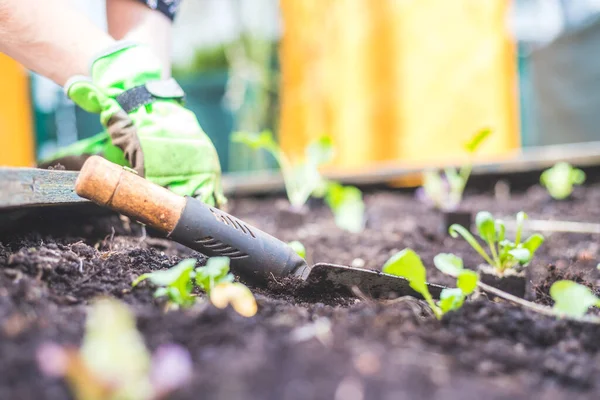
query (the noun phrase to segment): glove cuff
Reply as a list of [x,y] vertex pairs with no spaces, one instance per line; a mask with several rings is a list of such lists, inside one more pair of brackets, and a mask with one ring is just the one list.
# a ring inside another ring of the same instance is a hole
[[185,93],[179,84],[172,78],[166,80],[150,81],[144,84],[127,90],[116,97],[116,100],[124,111],[127,113],[133,112],[140,107],[154,102],[158,100],[175,100],[183,104],[185,97]]

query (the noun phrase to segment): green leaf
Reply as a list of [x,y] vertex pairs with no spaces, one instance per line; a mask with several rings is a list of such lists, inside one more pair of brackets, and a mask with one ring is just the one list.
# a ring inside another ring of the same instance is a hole
[[206,292],[209,293],[212,288],[220,283],[233,280],[233,275],[229,274],[230,266],[230,259],[227,257],[212,257],[207,262],[206,266],[197,268],[196,271],[196,284]]
[[515,237],[515,246],[518,246],[521,242],[522,231],[524,220],[528,218],[527,214],[525,212],[521,211],[517,213],[516,220],[517,227]]
[[517,248],[509,251],[508,253],[522,265],[526,264],[531,261],[532,257],[532,255],[528,249],[522,248]]
[[478,149],[488,136],[492,133],[491,129],[487,128],[485,128],[476,133],[471,139],[470,141],[465,144],[465,148],[469,153],[473,153],[478,150]]
[[306,151],[306,157],[310,164],[317,166],[330,162],[333,159],[334,153],[333,139],[329,136],[323,136],[316,140],[312,142],[307,146]]
[[560,162],[543,172],[540,177],[540,182],[548,191],[553,198],[557,200],[561,200],[569,197],[572,192],[574,184],[579,185],[584,183],[586,178],[585,174],[582,170],[572,167],[572,165],[566,162]]
[[175,282],[183,275],[192,271],[196,263],[196,259],[187,259],[182,261],[173,267],[167,270],[162,270],[156,271],[142,275],[133,281],[132,286],[135,286],[145,279],[149,279],[154,284],[158,286],[168,286]]
[[465,296],[463,292],[460,288],[444,288],[440,294],[440,300],[437,305],[440,307],[443,314],[444,314],[450,311],[456,310],[461,308],[464,302]]
[[264,149],[273,152],[279,152],[280,148],[270,131],[266,130],[260,133],[240,132],[234,132],[231,136],[231,141],[235,143],[241,143],[249,147],[254,150]]
[[433,203],[437,209],[444,209],[446,206],[447,191],[444,187],[444,183],[442,178],[438,171],[432,170],[426,170],[423,174],[423,183],[422,187],[428,199],[433,202]]
[[149,370],[151,358],[146,348],[142,335],[137,331],[135,319],[132,313],[126,305],[112,298],[102,298],[93,302],[86,319],[86,329],[80,353],[85,364],[90,370],[94,377],[102,382],[108,382],[116,387],[128,386],[137,387],[139,393],[144,393],[147,388],[138,386],[143,384]]
[[476,226],[480,237],[487,242],[494,242],[496,237],[495,225],[495,221],[491,213],[486,211],[482,211],[477,213],[476,218]]
[[165,287],[160,287],[156,289],[153,295],[155,298],[167,296],[169,293],[168,289]]
[[306,256],[306,251],[305,247],[301,242],[297,241],[293,241],[288,243],[287,243],[300,257],[305,258]]
[[522,243],[522,247],[526,249],[531,253],[531,257],[534,257],[533,256],[536,251],[543,243],[545,239],[544,238],[541,234],[536,233],[529,237],[526,241]]
[[581,317],[588,311],[589,307],[599,304],[600,299],[594,295],[590,289],[585,286],[576,283],[572,281],[565,280],[561,280],[554,283],[550,289],[550,294],[555,303],[553,308],[557,313],[575,317]]
[[426,270],[419,256],[411,249],[407,248],[393,255],[383,266],[382,271],[385,273],[406,278],[410,282],[410,286],[416,291],[425,297],[430,296],[426,283]]
[[499,219],[495,221],[496,239],[497,242],[501,242],[506,239],[505,238],[506,229],[503,221]]
[[467,295],[471,294],[475,289],[479,280],[478,274],[473,271],[464,269],[466,270],[461,271],[459,275],[457,281],[457,287],[461,289],[464,294]]
[[393,255],[383,266],[382,271],[389,274],[406,278],[409,282],[410,287],[423,296],[437,318],[440,319],[442,315],[441,311],[435,303],[428,289],[426,282],[426,270],[419,256],[411,249],[407,248]]
[[580,185],[584,183],[586,179],[586,175],[584,171],[580,169],[574,168],[570,171],[570,180],[573,184],[578,185]]
[[452,237],[456,238],[460,235],[470,244],[472,248],[478,252],[482,257],[490,266],[496,265],[479,244],[473,235],[465,228],[458,224],[454,224],[449,227],[449,232]]
[[336,225],[343,229],[354,233],[358,233],[364,230],[364,212],[365,208],[362,196],[362,192],[357,188],[353,186],[344,186],[338,183],[330,183],[327,193],[325,197],[325,201],[332,211],[335,219]]
[[434,264],[436,268],[445,274],[455,277],[458,277],[461,272],[464,269],[463,264],[463,260],[459,257],[453,254],[449,253],[442,253],[434,256]]

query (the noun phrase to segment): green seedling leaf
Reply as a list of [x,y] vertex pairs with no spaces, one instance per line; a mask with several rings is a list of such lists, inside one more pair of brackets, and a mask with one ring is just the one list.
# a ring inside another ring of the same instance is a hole
[[506,229],[503,221],[498,219],[499,220],[495,220],[496,239],[499,243],[505,240]]
[[473,235],[465,228],[458,224],[454,224],[450,226],[449,231],[450,235],[454,238],[456,238],[460,235],[470,244],[472,248],[478,252],[487,263],[491,266],[496,265],[479,244]]
[[570,179],[573,185],[581,185],[585,182],[586,178],[586,176],[585,172],[581,170],[576,168],[572,168],[570,172]]
[[315,166],[319,166],[325,164],[329,162],[333,159],[334,153],[333,139],[329,136],[323,136],[316,140],[312,142],[307,146],[306,151],[306,157],[310,164]]
[[226,282],[232,282],[234,279],[233,275],[229,273],[230,267],[230,261],[228,257],[212,257],[207,262],[206,266],[197,268],[196,271],[196,284],[209,295],[212,289],[218,284]]
[[442,253],[434,256],[434,264],[438,270],[444,273],[453,277],[458,277],[463,270],[463,260],[459,257],[453,254],[449,253]]
[[357,188],[353,186],[344,186],[338,183],[330,183],[327,193],[325,197],[325,201],[332,211],[335,219],[336,225],[343,229],[354,233],[358,233],[364,230],[364,212],[365,208],[362,196],[362,192]]
[[89,311],[86,322],[86,332],[80,352],[86,367],[105,384],[117,387],[129,386],[135,388],[142,394],[150,391],[149,383],[146,377],[150,366],[150,355],[147,350],[142,335],[137,331],[134,317],[125,305],[113,299],[108,298],[95,301]]
[[528,218],[527,214],[525,212],[521,211],[519,213],[518,211],[516,218],[517,226],[515,238],[515,246],[517,246],[521,243],[521,239],[524,220]]
[[382,269],[383,272],[389,274],[406,278],[409,282],[410,287],[422,295],[427,302],[438,319],[443,315],[440,310],[436,305],[427,287],[426,280],[426,270],[419,256],[411,249],[407,248],[393,255],[384,265]]
[[473,271],[464,269],[466,270],[462,270],[458,276],[457,283],[457,287],[463,291],[464,295],[468,295],[472,293],[475,289],[479,280],[478,274]]
[[493,242],[496,238],[496,232],[495,228],[496,226],[495,221],[491,213],[486,211],[482,211],[477,213],[476,218],[476,226],[480,237],[487,242]]
[[410,281],[410,286],[416,291],[423,295],[425,293],[429,294],[426,284],[426,270],[419,256],[411,249],[405,249],[392,256],[384,265],[382,271],[388,274],[404,277]]
[[551,197],[557,200],[561,200],[569,197],[573,190],[573,185],[580,185],[584,183],[586,178],[585,174],[582,170],[575,168],[570,164],[566,162],[560,162],[543,172],[540,177],[540,182],[547,190]]
[[169,286],[181,277],[182,274],[192,271],[196,263],[196,259],[187,259],[182,261],[173,267],[167,270],[162,270],[144,274],[135,279],[132,283],[133,288],[134,287],[144,280],[149,279],[154,284],[158,286]]
[[543,243],[545,239],[541,234],[533,234],[533,235],[529,237],[526,241],[522,243],[522,247],[526,249],[531,253],[531,257],[534,257],[533,256],[537,250]]
[[263,149],[273,153],[278,153],[280,149],[271,132],[266,130],[259,133],[241,132],[237,132],[233,133],[231,138],[232,142],[237,143],[241,143],[249,147],[254,150]]
[[306,251],[305,247],[301,242],[297,241],[293,241],[288,243],[288,247],[289,245],[300,257],[305,258],[306,256]]
[[467,152],[472,153],[476,152],[481,145],[489,136],[492,132],[490,128],[485,128],[476,133],[471,139],[470,141],[465,144],[465,148]]
[[440,300],[438,303],[443,315],[450,311],[456,310],[462,307],[465,299],[465,296],[463,292],[460,288],[447,288],[442,290],[440,294]]
[[508,251],[508,255],[509,254],[516,259],[519,263],[519,264],[524,265],[528,263],[532,259],[532,255],[528,249],[522,248],[517,248],[512,250]]
[[550,289],[550,294],[555,303],[553,309],[559,314],[575,317],[581,317],[586,314],[590,306],[600,306],[600,299],[594,295],[590,289],[585,286],[576,283],[572,281],[565,280],[561,280],[554,283]]

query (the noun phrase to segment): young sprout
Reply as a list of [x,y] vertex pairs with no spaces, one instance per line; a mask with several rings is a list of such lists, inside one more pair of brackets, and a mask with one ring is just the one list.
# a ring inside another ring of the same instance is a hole
[[[454,168],[445,168],[443,176],[440,172],[433,170],[429,170],[424,173],[423,180],[423,185],[417,190],[417,196],[427,203],[431,204],[436,208],[443,211],[453,211],[459,206],[463,196],[464,191],[472,170],[472,165],[470,160],[458,170]],[[464,145],[465,151],[470,155],[474,154],[480,146],[491,133],[491,129],[482,129],[473,136],[470,141]]]
[[580,169],[575,168],[570,164],[566,162],[560,162],[543,172],[540,177],[540,182],[547,190],[551,197],[557,200],[567,199],[571,194],[573,190],[573,185],[580,185],[584,183],[587,175]]
[[38,366],[45,375],[53,377],[65,377],[75,398],[79,400],[156,400],[164,398],[171,392],[179,388],[188,382],[192,373],[192,363],[190,355],[187,350],[178,345],[168,344],[160,346],[153,355],[149,353],[140,334],[136,328],[134,317],[125,305],[114,299],[107,298],[94,301],[87,317],[85,336],[81,348],[66,347],[53,343],[46,343],[38,348],[37,355]]
[[569,280],[561,280],[554,282],[550,289],[550,294],[555,303],[552,309],[559,315],[564,315],[572,317],[583,317],[591,306],[600,307],[600,298],[594,295],[592,291],[588,287]]
[[440,295],[440,300],[436,303],[432,297],[427,287],[426,280],[426,270],[419,256],[411,249],[407,248],[397,253],[388,260],[383,266],[382,271],[389,274],[406,278],[409,282],[411,288],[421,294],[433,312],[437,319],[441,319],[443,315],[451,311],[461,308],[466,297],[473,292],[477,285],[478,280],[478,276],[474,271],[466,270],[462,267],[462,260],[458,259],[452,259],[447,255],[443,255],[445,260],[438,260],[437,267],[439,262],[447,270],[451,269],[455,273],[453,276],[457,277],[457,287],[443,289]]
[[306,258],[306,250],[304,245],[299,241],[294,241],[287,243],[300,257],[305,258]]
[[502,220],[494,219],[491,213],[484,211],[480,211],[476,217],[476,224],[478,235],[487,245],[489,250],[489,254],[479,243],[475,237],[463,226],[456,224],[451,225],[449,229],[451,236],[455,238],[459,235],[463,237],[471,246],[485,261],[489,266],[493,267],[498,276],[502,276],[507,270],[513,270],[517,271],[521,268],[527,266],[532,259],[536,251],[544,241],[544,237],[540,234],[534,234],[525,240],[522,240],[522,232],[523,222],[527,216],[524,212],[519,212],[516,217],[517,221],[517,227],[514,241],[508,240],[505,236],[505,226]]
[[258,134],[243,132],[237,132],[232,135],[232,142],[242,143],[255,150],[263,149],[269,152],[275,159],[279,165],[283,176],[287,196],[292,207],[299,209],[303,207],[311,196],[316,197],[325,197],[326,202],[334,214],[336,223],[340,228],[353,232],[360,232],[364,227],[364,204],[362,200],[362,194],[358,188],[351,186],[343,186],[338,183],[328,181],[319,173],[319,168],[333,159],[334,151],[333,142],[330,136],[323,136],[306,146],[304,160],[298,163],[292,163],[288,157],[278,145],[270,131],[264,131]]
[[334,215],[335,221],[337,226],[350,232],[359,233],[364,230],[365,223],[364,216],[365,206],[362,197],[362,192],[357,188],[353,186],[344,186],[338,183],[333,182],[328,185],[325,197],[325,201],[332,211]]
[[229,273],[230,265],[230,259],[227,257],[214,257],[209,259],[205,267],[196,269],[196,284],[207,293],[212,304],[216,307],[221,309],[226,308],[229,304],[239,314],[246,317],[251,317],[255,315],[257,311],[257,306],[256,301],[251,291],[244,284],[237,282],[233,282],[234,276]]
[[175,308],[180,307],[191,307],[195,302],[195,298],[192,293],[193,287],[192,277],[195,275],[194,268],[196,264],[196,259],[186,259],[176,265],[168,270],[155,271],[151,273],[147,273],[140,276],[131,283],[134,288],[141,282],[147,279],[151,281],[154,285],[158,286],[154,294],[155,297],[161,297],[166,296],[169,301],[169,305]]
[[207,293],[210,301],[218,308],[225,308],[229,303],[240,315],[249,317],[253,316],[257,310],[256,302],[250,290],[241,283],[233,283],[234,277],[229,271],[229,257],[213,257],[208,260],[205,267],[194,268],[196,263],[196,259],[185,259],[167,271],[157,271],[142,275],[133,281],[132,286],[135,286],[145,279],[149,279],[154,284],[159,286],[154,293],[155,297],[167,296],[172,307],[189,307],[195,304],[196,297],[192,293],[194,284]]

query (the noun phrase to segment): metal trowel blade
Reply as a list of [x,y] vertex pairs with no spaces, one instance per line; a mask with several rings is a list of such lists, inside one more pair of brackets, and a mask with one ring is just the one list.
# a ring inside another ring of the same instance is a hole
[[[364,294],[373,298],[390,298],[406,296],[410,296],[422,299],[423,297],[417,292],[411,288],[407,279],[377,271],[340,265],[324,263],[317,263],[311,268],[306,279],[307,282],[317,285],[321,282],[327,282],[334,285],[335,289],[346,289],[352,292],[352,288],[356,287]],[[434,299],[439,299],[441,292],[445,287],[440,285],[427,283],[427,286],[431,294]]]

